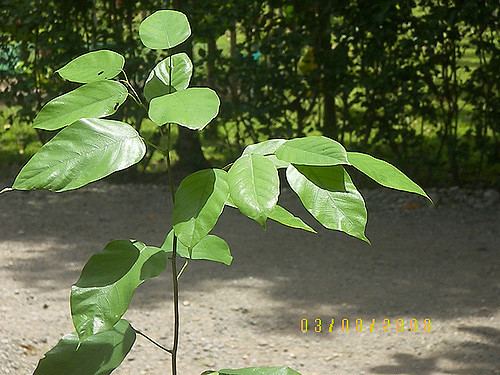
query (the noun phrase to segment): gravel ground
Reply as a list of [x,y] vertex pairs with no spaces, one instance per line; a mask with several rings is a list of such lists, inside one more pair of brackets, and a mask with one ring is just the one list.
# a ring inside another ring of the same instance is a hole
[[[370,215],[367,233],[372,241],[372,247],[345,235],[320,230],[318,235],[289,230],[272,223],[265,232],[232,209],[227,209],[215,230],[230,243],[235,259],[231,267],[203,262],[192,264],[181,280],[182,335],[180,345],[180,374],[198,375],[207,368],[240,367],[258,365],[289,365],[306,375],[399,374],[422,375],[447,374],[500,374],[500,254],[499,237],[500,201],[498,192],[491,190],[468,191],[453,188],[429,190],[437,205],[431,208],[424,200],[388,190],[364,190]],[[113,185],[99,183],[77,192],[58,194],[43,192],[11,192],[0,196],[0,366],[0,374],[30,374],[41,356],[71,329],[68,300],[69,290],[89,256],[112,239],[135,238],[151,244],[160,244],[169,227],[167,191],[155,185]],[[168,345],[171,339],[171,298],[170,277],[167,273],[140,288],[126,317],[138,328]],[[139,336],[135,346],[116,375],[166,374],[169,357]],[[393,332],[397,318],[416,318],[421,325],[418,332]],[[295,213],[303,213],[292,193],[284,191],[281,202]],[[350,318],[350,331],[342,333],[338,325],[341,318]],[[302,318],[309,318],[309,331],[302,334],[299,323]],[[364,319],[364,331],[356,333],[354,321],[358,318]],[[322,333],[314,332],[315,318],[323,319]],[[431,318],[432,332],[422,331],[422,322]],[[391,319],[390,332],[382,331],[383,318]],[[332,333],[328,332],[328,325],[333,317],[337,321]],[[377,320],[372,333],[368,328],[372,319]]]

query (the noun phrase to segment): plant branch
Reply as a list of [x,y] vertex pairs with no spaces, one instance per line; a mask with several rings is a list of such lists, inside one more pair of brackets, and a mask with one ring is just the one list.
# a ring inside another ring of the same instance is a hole
[[141,137],[145,143],[153,148],[159,152],[166,157],[168,153],[168,151],[164,150],[159,146],[151,142],[145,138],[143,137]]
[[170,354],[172,354],[172,350],[165,347],[157,342],[153,339],[148,336],[142,332],[138,330],[131,325],[130,324],[131,328],[135,331],[135,333],[143,337],[156,346],[162,350]]
[[120,82],[122,82],[126,84],[131,91],[132,91],[133,95],[129,93],[129,94],[134,100],[137,104],[146,110],[146,113],[148,110],[146,106],[145,106],[140,97],[136,91],[133,86],[130,82],[126,73],[123,69],[122,72],[125,78],[125,80],[120,80]]
[[[174,335],[173,339],[171,369],[172,367],[172,375],[177,375],[177,353],[179,338],[180,321],[179,310],[179,298],[177,264],[177,237],[174,232],[173,239],[173,245],[171,262],[172,268],[173,301],[174,315]],[[172,124],[167,124],[167,149],[166,156],[168,183],[170,188],[172,200],[172,204],[175,205],[175,188],[172,173],[170,154],[171,148],[171,128]],[[169,63],[169,71],[172,72],[172,59],[170,56]],[[169,94],[171,91],[171,74],[169,74]],[[161,126],[159,131],[163,134]]]
[[15,190],[12,188],[8,187],[6,188],[5,188],[0,191],[0,194],[11,191]]
[[177,280],[179,280],[186,268],[188,267],[189,263],[189,259],[186,259],[186,260],[183,266],[179,272],[177,276]]

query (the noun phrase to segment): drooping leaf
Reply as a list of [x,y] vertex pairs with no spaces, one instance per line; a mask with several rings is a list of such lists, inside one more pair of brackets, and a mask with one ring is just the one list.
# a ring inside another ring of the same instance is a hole
[[276,205],[269,215],[269,218],[283,225],[294,228],[301,229],[311,232],[316,233],[316,231],[308,225],[300,218],[295,216],[284,208],[278,205]]
[[[169,93],[186,89],[189,85],[193,70],[193,66],[191,61],[187,54],[183,53],[179,53],[165,59],[158,63],[147,78],[144,89],[144,95],[149,103],[154,98],[169,94]],[[170,66],[173,73],[170,76]]]
[[[338,169],[338,174],[343,173],[344,175],[345,191],[336,191],[327,186],[317,186],[312,180],[318,181],[317,176],[318,172],[313,169],[318,167],[302,167],[300,171],[291,165],[287,170],[287,179],[291,187],[299,197],[305,208],[325,227],[329,229],[338,230],[370,243],[365,234],[365,230],[367,219],[367,213],[364,201],[361,195],[356,188],[347,172],[341,166],[331,167]],[[308,178],[309,173],[315,177]]]
[[151,49],[170,49],[184,42],[191,34],[191,29],[187,17],[181,12],[170,10],[159,10],[154,13],[142,21],[139,28],[139,35],[142,42],[145,46]]
[[287,141],[284,139],[271,139],[262,142],[247,146],[244,150],[242,154],[250,154],[269,155],[274,154],[281,145]]
[[80,83],[86,83],[114,78],[120,73],[124,66],[125,60],[123,56],[113,51],[107,50],[99,50],[87,53],[76,58],[61,68],[57,70],[61,77],[69,81]]
[[333,140],[323,136],[310,136],[308,137],[298,138],[286,141],[276,151],[276,155],[278,159],[294,164],[316,166],[329,166],[343,164],[349,164],[347,157],[347,152],[341,144]]
[[288,367],[253,367],[255,368],[232,369],[225,369],[219,370],[219,375],[300,375],[300,373]]
[[263,227],[269,215],[277,203],[279,194],[279,179],[277,170],[273,163],[264,156],[256,154],[249,154],[241,157],[233,164],[228,173],[228,178],[231,200],[243,214],[256,221]]
[[227,181],[227,173],[220,169],[206,169],[194,173],[185,178],[180,184],[175,196],[175,203],[173,211],[173,224],[174,230],[180,241],[189,248],[193,248],[196,244],[212,230],[222,212],[229,193],[229,187]]
[[[229,246],[226,241],[219,237],[214,235],[208,235],[200,240],[191,250],[191,258],[190,256],[188,247],[181,242],[177,240],[177,255],[184,258],[199,260],[207,260],[222,263],[229,266],[232,262],[233,258],[231,254]],[[162,246],[165,251],[169,252],[173,251],[173,238],[174,232],[170,231]]]
[[[162,258],[167,256],[166,252],[159,248],[147,246],[142,243],[125,240],[118,240],[108,243],[103,251],[92,256],[85,266],[78,281],[72,286],[70,300],[73,323],[80,339],[108,330],[115,325],[127,310],[136,288],[144,282],[148,276],[157,276],[162,270],[166,263]],[[153,258],[159,263],[155,264],[146,263],[158,254],[161,256]]]
[[149,116],[153,122],[160,126],[169,123],[174,123],[195,130],[201,130],[213,120],[218,114],[220,104],[220,100],[215,91],[208,88],[189,88],[169,95],[166,95],[152,99],[149,110]]
[[108,375],[120,365],[134,344],[136,337],[135,332],[126,320],[121,320],[111,329],[100,333],[81,341],[76,334],[72,334],[64,336],[55,347],[45,354],[44,358],[40,360],[34,374],[35,375]]
[[116,171],[124,169],[140,161],[144,156],[146,149],[144,143],[135,129],[129,125],[118,121],[98,119],[83,119],[62,130],[36,153],[21,170],[14,183],[13,188],[19,190],[45,189],[58,192],[75,189],[102,178]]
[[34,119],[33,126],[38,129],[55,130],[62,128],[71,124],[78,120],[85,118],[102,118],[114,114],[120,105],[126,100],[128,92],[125,86],[118,82],[105,80],[103,81],[91,82],[52,100],[45,105]]
[[418,194],[430,199],[423,189],[409,178],[402,172],[399,169],[387,162],[366,154],[355,152],[348,152],[348,159],[353,166],[381,185],[386,187]]

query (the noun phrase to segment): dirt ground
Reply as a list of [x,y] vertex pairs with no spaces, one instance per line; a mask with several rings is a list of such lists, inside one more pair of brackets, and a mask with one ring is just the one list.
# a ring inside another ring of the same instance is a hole
[[[495,192],[480,193],[469,199],[462,190],[434,191],[437,207],[430,207],[422,201],[395,191],[366,190],[369,213],[368,235],[373,243],[371,247],[345,235],[322,230],[316,235],[271,224],[266,232],[231,208],[227,209],[215,231],[229,242],[235,259],[231,267],[205,262],[193,263],[181,280],[182,330],[179,367],[181,375],[197,375],[207,368],[288,365],[306,375],[408,374],[415,375],[456,374],[473,375],[500,374],[500,204]],[[0,374],[31,374],[41,356],[57,342],[60,336],[71,331],[68,298],[70,288],[87,258],[112,239],[134,238],[158,246],[169,228],[167,191],[154,185],[111,185],[99,183],[80,191],[57,194],[45,192],[12,192],[0,195]],[[168,345],[172,339],[170,276],[168,272],[140,288],[126,317],[138,328]],[[168,356],[139,336],[135,346],[116,375],[168,374]],[[418,332],[394,332],[394,326],[397,318],[416,318],[420,324]],[[298,214],[302,212],[292,193],[283,192],[283,204]],[[338,326],[341,318],[350,319],[350,331],[342,333]],[[302,318],[309,318],[309,332],[301,333],[299,323]],[[323,319],[323,333],[314,332],[314,318]],[[364,319],[363,332],[356,332],[354,324],[356,318]],[[431,333],[422,330],[423,319],[431,319]],[[390,332],[383,332],[383,318],[391,319]],[[327,330],[332,317],[337,321],[332,333]],[[376,323],[372,332],[368,329],[372,318]]]

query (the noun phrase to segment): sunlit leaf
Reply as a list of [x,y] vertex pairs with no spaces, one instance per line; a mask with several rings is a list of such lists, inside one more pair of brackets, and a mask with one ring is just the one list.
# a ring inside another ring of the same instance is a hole
[[[169,94],[169,93],[186,89],[189,85],[193,70],[193,66],[191,61],[187,54],[183,53],[179,53],[165,59],[158,63],[147,78],[144,89],[144,94],[147,100],[150,101],[154,98]],[[170,66],[173,73],[170,76]]]
[[[109,243],[103,251],[92,256],[85,266],[78,281],[73,285],[70,298],[73,323],[78,336],[82,339],[107,330],[114,326],[127,310],[136,288],[144,282],[147,277],[154,277],[161,273],[166,263],[164,259],[167,255],[165,251],[159,248],[147,246],[142,243],[125,240],[117,240]],[[151,259],[156,260],[156,264],[147,263]],[[143,269],[146,264],[147,268]]]
[[284,208],[278,205],[276,205],[269,215],[269,218],[283,225],[294,228],[301,229],[311,232],[316,233],[316,231],[308,225],[300,218],[295,216]]
[[[189,249],[181,242],[177,240],[177,255],[184,258],[189,258],[197,260],[207,260],[222,263],[229,266],[232,262],[233,258],[231,254],[229,246],[226,241],[219,237],[214,235],[208,235],[200,240],[191,250],[191,256],[190,258]],[[169,252],[173,251],[173,238],[174,232],[170,231],[161,248]]]
[[34,374],[35,375],[108,375],[120,365],[134,344],[136,337],[135,332],[126,320],[121,320],[111,329],[89,337],[81,342],[76,334],[72,334],[64,336],[55,347],[45,354],[45,357],[40,360]]
[[146,149],[143,141],[135,129],[129,125],[118,121],[98,119],[83,119],[62,130],[36,153],[21,170],[14,183],[13,188],[19,190],[45,189],[59,192],[79,188],[89,183],[100,179],[116,171],[124,169],[140,161],[144,156]]
[[274,164],[277,169],[283,169],[287,168],[290,164],[289,162],[286,162],[279,159],[274,155],[265,155],[265,158],[269,160]]
[[128,92],[125,86],[117,81],[103,81],[91,82],[52,100],[45,105],[34,119],[33,127],[41,129],[50,130],[59,129],[69,125],[83,118],[102,118],[114,114],[120,105],[126,100]]
[[149,110],[149,117],[158,125],[163,125],[167,123],[175,123],[194,130],[201,130],[213,120],[217,115],[219,111],[220,101],[215,91],[208,88],[189,88],[169,95],[166,95],[152,99]]
[[377,182],[381,185],[386,187],[418,194],[430,199],[423,189],[409,178],[402,172],[394,166],[387,162],[366,154],[354,152],[348,152],[348,159],[353,166]]
[[120,73],[124,66],[125,60],[123,56],[115,52],[108,50],[99,50],[87,53],[76,58],[57,71],[61,77],[69,81],[80,83],[86,83],[114,78],[116,76]]
[[185,178],[180,184],[175,196],[175,203],[173,213],[173,226],[176,234],[181,242],[191,249],[195,245],[212,230],[222,212],[229,193],[229,187],[227,181],[227,173],[220,169],[206,169],[194,173]]
[[282,144],[276,151],[277,158],[290,163],[302,165],[321,166],[327,166],[343,164],[349,164],[347,157],[347,152],[341,144],[333,140],[323,136],[308,136],[310,137],[298,138],[289,140]]
[[261,142],[248,146],[244,149],[243,154],[252,154],[267,155],[274,154],[281,145],[287,141],[284,139],[272,139]]
[[159,10],[154,13],[142,21],[139,28],[139,35],[142,42],[145,46],[151,49],[170,49],[182,43],[191,35],[191,31],[188,19],[183,13],[171,10]]
[[277,170],[273,163],[264,156],[256,154],[249,154],[241,157],[233,164],[228,173],[228,179],[232,203],[236,205],[243,214],[256,221],[263,226],[271,212],[277,203],[279,194],[279,179]]
[[[344,174],[345,191],[340,191],[332,190],[331,186],[317,186],[313,181],[319,182],[317,167],[302,167],[300,171],[291,165],[287,170],[287,179],[291,187],[299,197],[305,208],[325,227],[329,229],[338,230],[370,243],[365,234],[365,230],[367,219],[367,212],[363,198],[354,185],[350,177],[341,166],[332,167],[331,175],[333,179],[338,179],[340,174]],[[333,169],[337,169],[337,177],[333,174]],[[315,176],[309,179],[309,175]]]

